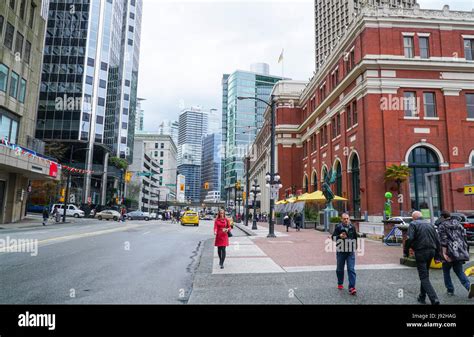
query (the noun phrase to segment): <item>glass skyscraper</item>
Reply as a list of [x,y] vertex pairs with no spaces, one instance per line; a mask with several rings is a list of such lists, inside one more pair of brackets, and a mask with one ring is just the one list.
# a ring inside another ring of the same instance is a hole
[[237,97],[242,96],[259,98],[268,102],[272,90],[274,86],[282,77],[274,76],[268,74],[268,65],[259,63],[260,67],[255,68],[256,72],[238,70],[231,74],[224,74],[222,82],[223,87],[222,122],[222,140],[225,147],[225,158],[222,165],[222,198],[228,201],[233,199],[231,194],[235,187],[235,183],[240,180],[243,186],[244,167],[243,158],[247,152],[248,147],[253,141],[259,129],[263,123],[263,115],[267,106],[265,103],[253,100],[238,100]]
[[208,185],[208,189],[201,188],[201,202],[205,199],[209,192],[220,192],[221,188],[221,183],[220,179],[221,175],[221,157],[220,153],[221,137],[221,133],[213,133],[203,138],[202,145],[203,148],[202,153],[201,180],[201,186],[205,186],[206,182]]
[[[59,0],[50,0],[49,9],[36,133],[36,137],[47,142],[59,142],[73,144],[76,150],[81,148],[86,150],[74,153],[74,166],[90,170],[103,164],[108,155],[131,159],[135,126],[135,117],[142,8],[142,0],[76,0],[67,2]],[[86,175],[83,181],[82,203],[91,195],[90,186],[95,190],[92,202],[98,203],[97,188],[106,188],[100,184],[103,179]]]

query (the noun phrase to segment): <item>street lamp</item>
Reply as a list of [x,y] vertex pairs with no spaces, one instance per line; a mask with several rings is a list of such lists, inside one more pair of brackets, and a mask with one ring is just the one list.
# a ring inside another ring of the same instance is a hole
[[254,179],[254,183],[250,191],[253,197],[253,211],[254,209],[253,215],[252,230],[256,230],[259,228],[257,228],[256,209],[256,198],[261,195],[261,192],[260,187],[257,182],[258,182],[257,179]]
[[[271,133],[270,166],[270,172],[266,175],[269,177],[268,182],[271,186],[275,185],[275,180],[276,176],[275,171],[275,105],[273,101],[273,94],[270,97],[270,103],[262,99],[255,97],[246,97],[240,96],[236,98],[239,100],[254,100],[262,102],[268,106],[271,110]],[[267,237],[272,238],[276,237],[274,233],[274,217],[275,193],[270,193],[270,206],[269,229],[269,233]],[[281,184],[277,185],[280,186]]]

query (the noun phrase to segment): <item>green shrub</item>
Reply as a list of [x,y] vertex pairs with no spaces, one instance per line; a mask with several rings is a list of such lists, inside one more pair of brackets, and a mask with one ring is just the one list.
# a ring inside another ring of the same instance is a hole
[[304,211],[305,217],[305,221],[319,221],[319,213],[312,207],[305,207]]
[[331,217],[330,219],[330,223],[339,223],[341,222],[341,218],[338,216],[334,217]]

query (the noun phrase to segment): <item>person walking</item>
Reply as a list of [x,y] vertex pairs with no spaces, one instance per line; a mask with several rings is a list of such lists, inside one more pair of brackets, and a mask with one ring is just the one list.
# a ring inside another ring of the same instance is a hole
[[49,218],[49,211],[47,206],[46,205],[43,209],[43,214],[42,212],[43,218],[43,226],[46,226],[47,222]]
[[225,211],[222,209],[220,209],[217,217],[215,220],[214,225],[215,245],[218,249],[219,263],[221,269],[225,268],[224,267],[224,263],[226,256],[226,247],[229,246],[229,236],[228,234],[231,230],[229,222],[225,215]]
[[295,217],[294,216],[295,220],[296,231],[300,231],[300,230],[302,227],[302,217],[301,212],[296,212]]
[[426,304],[426,295],[428,295],[432,305],[439,305],[440,303],[437,295],[429,279],[429,270],[432,260],[439,261],[441,260],[440,251],[440,241],[435,228],[430,221],[422,218],[422,212],[416,211],[412,213],[413,221],[410,223],[404,249],[404,255],[405,257],[409,256],[409,249],[412,248],[415,253],[415,258],[420,281],[420,293],[417,299],[418,303]]
[[121,221],[124,222],[125,222],[127,210],[126,211],[126,207],[122,207],[121,210]]
[[58,206],[56,205],[53,210],[52,213],[53,218],[54,218],[57,223],[60,222],[60,217],[61,217]]
[[451,218],[451,214],[447,211],[443,211],[440,218],[445,219],[438,226],[438,233],[440,238],[442,261],[442,266],[444,278],[444,282],[447,289],[447,293],[450,297],[454,295],[454,287],[451,278],[450,271],[452,269],[465,289],[468,291],[468,298],[474,297],[474,284],[471,284],[468,278],[463,271],[463,264],[469,260],[469,247],[467,241],[466,231],[462,224],[455,218]]
[[341,217],[342,218],[342,222],[336,226],[332,236],[333,239],[336,243],[336,259],[337,263],[336,272],[338,284],[337,287],[340,290],[344,289],[343,285],[344,281],[344,272],[345,266],[347,263],[347,270],[349,281],[349,293],[352,295],[356,295],[357,291],[355,287],[356,285],[355,258],[355,254],[357,247],[357,242],[358,234],[356,228],[350,221],[349,214],[343,213]]
[[291,225],[291,220],[288,214],[289,213],[286,213],[283,219],[283,223],[285,227],[286,225],[286,231],[289,232],[289,228]]

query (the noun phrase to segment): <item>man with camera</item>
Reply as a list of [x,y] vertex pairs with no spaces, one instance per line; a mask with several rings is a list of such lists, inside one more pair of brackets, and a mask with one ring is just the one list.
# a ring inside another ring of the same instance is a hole
[[357,291],[355,287],[356,282],[355,261],[355,254],[357,247],[357,242],[358,234],[354,225],[351,224],[349,216],[347,213],[342,213],[342,222],[336,226],[332,236],[333,239],[336,243],[336,254],[337,264],[336,273],[338,281],[338,289],[340,290],[344,289],[343,285],[344,281],[344,268],[347,262],[347,269],[349,280],[349,293],[352,295],[356,295]]

